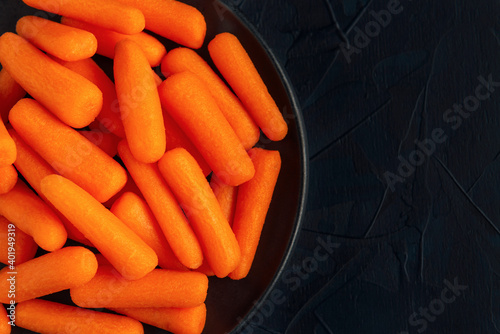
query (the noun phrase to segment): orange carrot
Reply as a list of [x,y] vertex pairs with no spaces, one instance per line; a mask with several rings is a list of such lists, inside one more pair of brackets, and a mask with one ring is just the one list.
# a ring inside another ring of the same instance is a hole
[[103,151],[112,158],[117,154],[117,145],[121,139],[113,134],[94,130],[87,131],[85,130],[78,131],[78,132]]
[[230,226],[233,226],[233,221],[236,204],[238,187],[230,186],[222,182],[216,175],[212,175],[210,181],[210,185],[218,201],[224,215]]
[[133,34],[141,32],[145,27],[145,19],[141,11],[131,6],[124,5],[117,1],[113,0],[108,0],[104,1],[98,0],[88,0],[84,1],[76,0],[22,0],[29,6],[60,15],[69,17],[98,25],[103,28],[110,29],[125,34]]
[[18,175],[16,170],[13,165],[6,165],[8,166],[0,167],[0,194],[5,194],[12,190],[17,182],[18,178]]
[[70,293],[73,302],[80,307],[93,308],[104,308],[167,307],[183,308],[199,306],[205,301],[208,287],[208,279],[205,275],[196,272],[156,269],[140,279],[134,280],[127,280],[122,277],[110,266],[101,266],[94,278],[85,284],[71,289]]
[[16,30],[18,34],[40,49],[54,56],[66,61],[75,61],[92,57],[96,53],[97,47],[97,41],[94,35],[87,31],[71,27],[36,16],[23,16],[17,23]]
[[137,0],[117,0],[122,3],[133,6],[141,10],[145,16],[147,29],[182,45],[196,49],[201,47],[204,41],[206,32],[206,23],[203,15],[195,8],[182,2],[171,0],[151,0],[147,1]]
[[117,44],[114,65],[114,75],[117,94],[120,106],[121,116],[125,130],[127,140],[131,151],[136,159],[145,163],[152,163],[158,161],[164,153],[166,148],[165,130],[161,106],[157,88],[151,68],[138,44],[126,39]]
[[[11,328],[14,327],[10,324],[15,324],[15,322],[11,321],[10,317],[8,318],[9,314],[8,316],[6,309],[2,306],[0,309],[0,319],[0,334],[10,334],[11,332]],[[11,305],[7,306],[13,308],[13,319],[15,319],[15,305]]]
[[186,134],[201,153],[216,175],[226,183],[235,186],[250,180],[253,176],[255,171],[251,161],[243,146],[232,128],[221,112],[213,98],[203,82],[191,72],[182,72],[170,76],[160,85],[159,90],[162,105]]
[[[15,225],[10,223],[4,216],[0,216],[0,262],[9,265],[18,265],[34,258],[38,248],[38,245],[34,242],[33,238],[15,227]],[[9,248],[14,248],[10,250]]]
[[21,139],[14,129],[8,129],[9,133],[15,142],[18,154],[16,159],[15,166],[28,183],[37,193],[42,199],[56,214],[63,224],[67,232],[67,237],[78,242],[91,246],[91,243],[58,211],[53,206],[41,193],[41,189],[40,184],[42,179],[46,176],[56,173],[54,169],[44,160],[30,147]]
[[81,61],[71,62],[63,62],[62,64],[67,68],[81,75],[96,85],[101,91],[103,95],[103,104],[102,109],[96,118],[104,127],[117,136],[122,138],[126,137],[120,115],[120,111],[116,94],[115,85],[100,67],[91,59],[86,59]]
[[99,253],[98,253],[96,254],[95,254],[98,264],[99,267],[104,266],[112,266],[110,262],[104,257],[105,256]]
[[166,238],[174,253],[181,263],[190,269],[194,269],[200,266],[203,260],[203,256],[201,247],[192,228],[186,218],[170,189],[162,177],[156,164],[145,164],[138,161],[134,158],[130,150],[126,141],[119,142],[118,149],[119,155],[139,188],[160,226]]
[[0,120],[0,167],[3,167],[11,165],[15,162],[17,153],[15,144],[13,140],[8,133],[4,123]]
[[267,88],[251,59],[237,37],[229,33],[222,33],[218,35],[209,43],[208,48],[210,55],[214,63],[222,75],[232,88],[254,120],[268,138],[274,141],[282,140],[287,135],[288,127],[280,111],[275,102],[269,93]]
[[125,193],[127,192],[131,192],[135,194],[143,199],[142,193],[131,176],[127,173],[127,182],[123,188],[115,195],[112,197],[107,201],[102,204],[107,208],[111,208],[115,201],[119,198]]
[[53,211],[20,180],[18,182],[10,192],[0,195],[0,214],[14,224],[21,230],[32,237],[39,246],[48,251],[54,251],[61,248],[66,243],[67,233],[62,223]]
[[278,151],[270,151],[259,148],[255,148],[249,151],[249,152],[256,169],[255,177],[247,183],[240,186],[238,193],[233,229],[241,249],[242,257],[239,267],[228,276],[236,280],[241,279],[247,276],[250,270],[257,248],[264,223],[278,177],[281,166],[281,159]]
[[204,274],[210,277],[211,276],[215,276],[215,274],[210,266],[206,260],[205,258],[201,266],[194,271],[196,271]]
[[[0,302],[7,303],[14,299],[17,303],[43,296],[81,285],[87,283],[95,276],[97,269],[97,261],[93,253],[89,250],[83,247],[66,247],[59,250],[38,257],[18,265],[13,269],[6,267],[0,271]],[[16,291],[13,293],[9,293],[9,289]],[[8,280],[13,277],[15,280]],[[14,285],[14,290],[10,285]]]
[[4,67],[0,71],[0,116],[3,122],[7,124],[9,111],[17,102],[26,95],[25,91],[12,77]]
[[202,172],[194,159],[185,149],[179,148],[166,152],[158,164],[160,171],[175,195],[189,220],[200,242],[205,258],[217,277],[225,277],[238,266],[240,259],[240,250],[236,239],[220,207],[216,198]]
[[23,99],[14,106],[9,115],[10,122],[19,135],[58,172],[62,175],[69,178],[92,194],[99,202],[104,202],[119,191],[126,182],[126,172],[118,163],[76,131],[53,117],[48,111],[35,101],[30,99]]
[[110,211],[114,214],[121,220],[131,229],[155,251],[158,257],[158,263],[162,268],[167,269],[186,270],[186,267],[181,264],[174,254],[165,237],[153,214],[145,201],[135,194],[130,192],[125,192],[113,205]]
[[54,61],[23,38],[12,33],[5,33],[0,38],[0,62],[10,74],[32,97],[36,99],[69,126],[81,128],[86,126],[95,119],[102,107],[103,100],[101,91],[91,82]]
[[118,313],[123,314],[142,322],[177,334],[201,334],[205,325],[206,317],[206,306],[204,303],[198,306],[190,308],[113,308],[112,310]]
[[211,172],[210,167],[198,150],[191,141],[177,124],[168,113],[164,109],[163,113],[164,123],[166,131],[166,146],[167,150],[169,150],[180,147],[186,149],[195,159],[197,161],[205,176],[208,176]]
[[138,321],[127,317],[113,314],[94,311],[40,299],[35,299],[19,303],[16,308],[16,325],[23,328],[36,332],[45,333],[77,333],[84,334],[105,333],[112,334],[116,333],[125,334],[144,334],[143,325]]
[[137,279],[143,277],[157,266],[158,260],[154,251],[129,228],[87,192],[69,180],[59,175],[49,175],[41,181],[41,191],[62,214],[89,239],[92,243],[110,262],[126,279]]
[[248,150],[254,146],[258,142],[260,135],[260,130],[243,106],[239,100],[219,77],[203,59],[195,51],[185,48],[178,48],[169,52],[162,61],[161,68],[165,76],[186,71],[190,71],[197,75],[206,85],[216,102],[218,106],[241,141],[245,149]]

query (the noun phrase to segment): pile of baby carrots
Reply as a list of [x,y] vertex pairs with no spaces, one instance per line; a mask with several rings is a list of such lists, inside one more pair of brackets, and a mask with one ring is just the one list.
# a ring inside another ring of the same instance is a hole
[[[173,0],[23,0],[28,6],[62,16],[60,23],[37,16],[25,16],[17,22],[16,33],[6,32],[0,38],[0,221],[0,262],[8,265],[0,271],[0,302],[15,307],[15,318],[8,319],[5,308],[0,307],[0,333],[10,333],[11,324],[41,333],[143,333],[142,322],[176,333],[195,334],[203,331],[207,314],[205,303],[209,282],[207,276],[228,277],[235,280],[244,279],[250,271],[281,166],[280,152],[255,147],[262,133],[272,141],[282,140],[287,134],[287,124],[249,56],[236,36],[224,31],[208,42],[209,55],[222,78],[196,51],[205,43],[206,23],[200,11],[189,5]],[[39,297],[68,289],[75,307],[45,300]],[[113,59],[113,79],[109,78],[92,58],[96,54]],[[170,51],[148,31],[174,41],[180,46]],[[78,246],[67,246],[67,238],[76,241]],[[154,69],[159,67],[163,76],[157,75]],[[104,308],[113,312],[99,312],[97,308]]]

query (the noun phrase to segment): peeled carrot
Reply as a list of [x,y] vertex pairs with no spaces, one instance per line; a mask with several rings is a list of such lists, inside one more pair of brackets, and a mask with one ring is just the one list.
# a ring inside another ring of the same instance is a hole
[[16,170],[13,165],[6,165],[8,166],[0,167],[0,194],[4,194],[9,192],[9,191],[13,189],[13,188],[17,182],[18,178],[18,175]]
[[158,161],[165,151],[166,147],[165,131],[161,106],[157,88],[150,66],[139,45],[132,41],[126,39],[117,43],[114,64],[114,75],[117,94],[120,106],[121,116],[125,130],[127,141],[134,156],[138,160],[145,163],[152,163]]
[[59,175],[51,175],[44,178],[41,183],[41,191],[51,202],[73,225],[79,229],[126,279],[137,279],[143,277],[157,266],[158,260],[155,252],[128,227],[87,192],[69,180]]
[[70,26],[88,31],[92,33],[96,37],[98,42],[97,53],[109,58],[114,58],[115,52],[115,47],[118,42],[126,38],[135,42],[140,46],[146,57],[151,67],[157,67],[166,53],[166,47],[154,37],[144,32],[141,32],[137,34],[129,35],[122,34],[91,24],[66,17],[62,17],[61,23]]
[[200,244],[193,230],[176,200],[170,189],[162,177],[156,164],[145,164],[138,161],[134,158],[130,150],[126,141],[121,141],[118,146],[119,155],[139,188],[160,226],[166,238],[174,253],[183,265],[191,269],[195,269],[200,266],[203,260],[203,256]]
[[8,166],[13,164],[16,159],[16,147],[14,142],[7,131],[7,130],[3,121],[0,121],[0,167]]
[[205,325],[207,312],[205,303],[198,306],[190,308],[113,308],[112,310],[118,313],[123,314],[142,322],[165,330],[177,334],[201,334]]
[[144,334],[143,325],[138,321],[127,317],[113,314],[94,311],[40,299],[35,299],[19,303],[16,308],[16,325],[23,328],[36,332],[43,333],[75,333],[84,334],[105,333],[112,334],[116,333],[125,334]]
[[134,280],[127,280],[119,276],[111,266],[101,266],[94,278],[85,284],[71,289],[70,293],[73,302],[80,307],[93,308],[104,308],[167,307],[173,307],[182,308],[198,306],[205,302],[208,286],[208,279],[205,275],[196,272],[156,269],[140,279]]
[[222,113],[205,85],[197,76],[190,72],[182,72],[170,76],[160,85],[159,90],[162,105],[186,134],[201,153],[216,175],[226,183],[235,186],[248,181],[253,177],[255,171],[252,163],[239,139]]
[[144,15],[137,9],[114,0],[108,0],[104,1],[98,0],[88,0],[84,1],[76,0],[23,0],[27,5],[35,8],[60,15],[69,17],[98,25],[104,28],[113,30],[125,34],[133,34],[141,32],[145,27],[145,22]]
[[101,91],[91,82],[54,61],[23,38],[12,33],[4,33],[0,38],[0,62],[10,74],[30,95],[47,108],[65,123],[72,127],[81,128],[86,126],[95,119],[102,107],[103,100]]
[[[83,247],[66,247],[59,250],[38,257],[18,265],[13,270],[8,266],[0,271],[0,302],[7,303],[14,299],[17,303],[43,296],[81,285],[87,283],[95,276],[97,269],[97,261],[93,253],[89,250]],[[16,289],[10,289],[12,283]],[[14,295],[8,290],[15,290]],[[13,281],[7,279],[12,277],[14,277]]]
[[0,71],[0,116],[3,122],[7,124],[9,111],[17,102],[26,95],[25,91],[12,77],[4,67]]
[[242,258],[240,263],[236,270],[231,273],[229,277],[236,280],[241,279],[247,276],[250,270],[257,248],[262,230],[278,177],[281,166],[281,159],[278,151],[271,151],[257,148],[248,151],[256,168],[256,173],[253,179],[239,187],[233,229],[241,249],[242,254]]
[[21,230],[32,237],[39,246],[48,251],[54,251],[61,248],[66,243],[67,233],[62,223],[53,211],[20,180],[18,182],[10,192],[0,195],[0,214],[14,224]]
[[158,164],[160,171],[175,195],[189,220],[200,242],[205,258],[217,277],[225,277],[238,266],[241,254],[237,241],[220,207],[216,198],[196,161],[185,149],[179,148],[167,151]]
[[210,181],[210,185],[215,195],[224,215],[230,226],[233,226],[233,221],[236,204],[237,197],[238,187],[230,186],[222,182],[216,175],[212,175]]
[[214,63],[222,75],[232,88],[254,120],[268,138],[274,141],[282,140],[287,135],[288,127],[280,111],[249,56],[237,37],[229,33],[221,33],[214,38],[208,45],[208,49],[211,57]]
[[210,277],[211,276],[215,276],[215,274],[210,266],[206,260],[205,258],[201,266],[194,271],[196,271],[204,274]]
[[[9,265],[18,265],[34,258],[38,248],[38,245],[34,242],[33,238],[11,224],[4,216],[0,216],[0,262]],[[9,251],[9,247],[13,246],[14,250]]]
[[67,68],[81,75],[96,85],[101,91],[103,95],[103,106],[96,118],[103,126],[118,137],[124,138],[125,134],[120,115],[120,111],[116,94],[115,85],[100,67],[91,59],[86,59],[81,61],[71,62],[63,62],[62,64]]
[[186,267],[181,264],[174,254],[165,237],[153,214],[149,208],[146,202],[137,195],[131,192],[126,192],[119,198],[114,203],[110,211],[114,214],[131,229],[155,251],[158,257],[158,263],[160,267],[167,269],[186,270]]
[[[8,318],[7,312],[5,308],[3,307],[4,306],[0,307],[0,319],[3,319],[1,320],[0,321],[0,334],[10,334],[12,326],[11,325],[10,318]],[[15,313],[14,313],[13,316],[15,316]],[[13,321],[12,324],[15,324]],[[7,306],[10,307],[10,306],[11,305]],[[15,312],[15,310],[14,308],[14,312]]]
[[242,143],[245,149],[248,150],[254,146],[258,142],[260,135],[260,130],[243,106],[239,100],[219,77],[203,59],[195,51],[185,48],[178,48],[170,51],[162,61],[161,68],[165,76],[186,71],[190,71],[197,75],[206,85],[216,102],[218,106]]
[[123,188],[115,195],[108,200],[108,201],[103,203],[104,207],[111,208],[115,201],[119,199],[124,193],[129,192],[131,192],[142,198],[143,198],[142,194],[140,190],[131,176],[127,173],[128,177],[127,178],[127,182]]
[[78,132],[103,151],[112,158],[117,154],[117,146],[121,138],[118,137],[111,133],[107,133],[95,130],[82,130]]
[[35,101],[30,99],[23,99],[14,106],[9,115],[10,122],[19,135],[58,172],[62,175],[69,178],[92,194],[99,202],[105,202],[122,188],[126,182],[126,172],[117,162],[75,130],[64,124],[51,115],[48,111]]
[[147,1],[137,0],[117,0],[121,3],[136,7],[142,11],[146,20],[146,29],[147,29],[182,45],[196,49],[201,47],[204,41],[206,30],[206,23],[203,15],[196,8],[181,2],[173,0],[151,0]]
[[92,57],[96,53],[97,47],[97,40],[94,35],[87,31],[71,27],[36,16],[23,16],[17,23],[16,30],[18,34],[40,49],[56,57],[66,61],[75,61]]

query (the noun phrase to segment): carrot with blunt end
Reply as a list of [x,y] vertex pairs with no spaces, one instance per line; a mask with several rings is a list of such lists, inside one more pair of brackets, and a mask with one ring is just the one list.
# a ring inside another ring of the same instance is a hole
[[123,314],[142,322],[165,330],[177,334],[201,334],[205,325],[207,312],[205,303],[198,306],[190,308],[113,308],[112,310],[118,313]]
[[87,192],[69,180],[59,175],[51,175],[44,178],[41,183],[41,190],[43,194],[74,226],[78,228],[126,279],[137,279],[143,277],[157,266],[158,259],[154,251],[127,226]]
[[19,180],[10,192],[0,195],[0,214],[14,224],[21,230],[32,237],[39,246],[48,251],[54,251],[60,249],[65,244],[67,237],[67,233],[62,223],[54,212],[34,193],[25,185],[23,181]]
[[16,266],[13,274],[11,268],[6,267],[0,271],[0,302],[5,303],[9,303],[11,299],[9,296],[9,290],[12,283],[9,279],[15,275],[15,295],[14,299],[17,303],[75,287],[87,283],[95,276],[97,269],[97,261],[94,254],[85,247],[66,247],[51,253],[46,254],[23,263]]
[[214,63],[222,75],[232,88],[254,120],[268,138],[274,141],[282,140],[286,135],[288,131],[288,127],[280,111],[249,56],[237,37],[229,33],[221,33],[214,38],[208,45],[208,49],[211,57]]
[[11,111],[9,117],[11,124],[24,141],[29,145],[59,173],[75,182],[94,196],[99,202],[105,202],[122,188],[126,182],[127,174],[123,167],[83,136],[51,115],[48,111],[35,101],[30,99],[23,99],[16,104]]
[[225,277],[236,268],[240,260],[240,251],[238,243],[223,213],[217,200],[201,170],[194,159],[185,149],[179,148],[166,152],[158,164],[160,171],[175,195],[189,220],[200,242],[206,259],[216,276]]
[[108,58],[114,58],[116,44],[120,41],[127,38],[135,42],[140,46],[146,57],[151,67],[157,67],[166,53],[166,47],[154,37],[144,32],[131,35],[122,34],[101,27],[77,20],[66,17],[62,17],[61,23],[66,25],[85,30],[92,33],[98,40],[97,53]]
[[69,17],[98,25],[104,28],[113,30],[125,34],[133,34],[141,32],[145,27],[145,18],[141,11],[134,7],[125,5],[115,0],[88,0],[84,1],[76,0],[23,0],[24,3],[31,7],[60,15]]
[[103,308],[168,307],[187,308],[201,305],[206,300],[208,285],[208,279],[205,275],[196,272],[156,269],[140,279],[134,280],[127,280],[122,277],[110,266],[101,266],[94,278],[87,283],[71,289],[70,292],[72,301],[78,306],[88,308]]
[[[0,322],[0,334],[10,334],[11,332],[12,324],[14,323],[8,315],[6,310],[2,305],[0,308],[0,320],[1,318]],[[15,307],[14,305],[10,305],[6,307]]]
[[119,198],[114,203],[110,211],[114,214],[129,227],[157,253],[159,266],[165,269],[187,270],[187,268],[181,264],[174,254],[165,237],[153,214],[145,201],[135,194],[130,192],[126,192]]
[[117,44],[114,65],[114,75],[117,94],[120,106],[121,116],[125,130],[127,140],[131,151],[136,159],[145,163],[152,163],[158,161],[164,153],[166,148],[166,141],[162,110],[157,88],[151,68],[138,44],[126,39]]
[[103,203],[104,206],[110,209],[117,199],[120,198],[123,194],[127,192],[131,192],[135,194],[143,199],[142,193],[131,176],[127,173],[128,177],[127,182],[123,188],[115,195],[106,202]]
[[15,162],[17,153],[15,144],[13,140],[10,136],[7,130],[3,121],[0,121],[0,167],[4,166],[3,167],[11,165]]
[[255,171],[252,162],[236,134],[220,110],[204,83],[194,74],[190,72],[181,72],[168,77],[159,87],[160,98],[165,109],[190,139],[203,156],[216,175],[227,184],[236,186],[249,180],[253,177]]
[[43,333],[73,333],[86,334],[103,333],[112,334],[116,333],[125,334],[143,334],[144,330],[142,324],[138,321],[125,316],[89,310],[67,305],[40,299],[35,299],[19,303],[16,307],[16,325],[23,328],[36,332]]
[[232,227],[237,197],[238,187],[230,186],[221,181],[216,175],[212,175],[210,182],[210,186],[215,195],[225,217],[231,227]]
[[121,138],[118,137],[111,133],[105,133],[100,131],[94,130],[82,130],[77,132],[81,134],[91,142],[98,147],[110,157],[114,157],[117,153],[117,146]]
[[15,80],[34,98],[47,108],[65,123],[72,127],[79,128],[85,127],[94,120],[101,110],[103,101],[102,93],[95,84],[54,61],[23,38],[12,33],[4,33],[0,38],[0,62]]
[[38,48],[56,57],[66,61],[75,61],[92,57],[96,53],[97,47],[97,40],[93,34],[87,31],[71,27],[36,16],[25,16],[18,20],[16,27],[16,32]]
[[5,68],[0,69],[0,116],[3,122],[7,123],[10,110],[18,101],[26,95],[26,91],[15,81]]
[[17,182],[18,178],[17,170],[15,169],[13,165],[6,165],[8,166],[0,167],[0,194],[5,194],[12,190]]
[[166,76],[185,71],[190,71],[197,75],[206,85],[220,109],[247,151],[251,148],[258,142],[260,135],[260,130],[243,106],[239,100],[205,61],[195,51],[185,48],[178,48],[169,52],[162,61],[161,67],[162,71]]
[[161,175],[156,164],[145,164],[138,161],[134,158],[127,143],[124,139],[118,146],[119,155],[139,188],[160,226],[168,242],[176,256],[183,265],[191,269],[195,269],[199,267],[203,260],[203,256],[200,244],[193,230],[176,200],[170,189]]
[[228,277],[237,280],[241,279],[247,276],[252,265],[260,238],[261,233],[269,207],[281,167],[281,159],[278,151],[271,151],[257,148],[248,151],[256,168],[256,174],[254,178],[247,183],[240,186],[238,193],[233,229],[241,249],[242,257],[240,264]]
[[141,10],[145,17],[146,23],[146,29],[151,31],[182,45],[192,48],[197,49],[201,47],[204,41],[207,27],[203,14],[196,8],[185,3],[173,0],[151,0],[147,1],[137,0],[117,0],[120,2],[127,5],[133,6]]
[[[34,258],[38,248],[38,245],[34,242],[33,238],[15,227],[15,225],[11,223],[4,217],[0,215],[0,262],[9,265],[18,265]],[[11,243],[15,241],[14,250],[9,251],[9,247],[13,244]],[[11,254],[15,254],[15,258],[13,258]],[[10,252],[11,256],[9,257]]]
[[201,266],[194,271],[196,271],[204,274],[208,276],[208,277],[213,276],[215,276],[215,274],[210,266],[206,260],[205,258]]

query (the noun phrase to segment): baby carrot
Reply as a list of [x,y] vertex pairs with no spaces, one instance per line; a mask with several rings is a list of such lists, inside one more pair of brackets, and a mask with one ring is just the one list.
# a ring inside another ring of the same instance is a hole
[[193,307],[203,304],[206,298],[208,286],[208,279],[205,275],[196,272],[156,269],[140,279],[134,280],[127,280],[122,277],[110,266],[101,266],[94,278],[87,283],[71,289],[70,292],[72,300],[77,306],[88,308],[103,308],[168,307],[175,307],[180,308]]
[[54,61],[23,38],[12,33],[4,33],[0,38],[0,62],[15,80],[34,98],[46,107],[65,123],[72,127],[81,128],[86,126],[95,119],[102,107],[103,100],[101,91],[91,82]]
[[198,306],[190,308],[113,308],[112,310],[118,313],[123,314],[142,322],[165,330],[177,334],[201,334],[205,325],[206,317],[206,306],[204,303]]
[[13,165],[5,165],[7,166],[0,167],[0,194],[4,194],[9,192],[9,191],[13,189],[13,188],[17,182],[18,178],[18,175],[16,170]]
[[249,56],[237,37],[229,33],[222,33],[218,35],[209,43],[208,48],[210,55],[214,63],[222,75],[232,88],[254,120],[268,138],[274,141],[282,140],[287,135],[288,127],[280,111],[272,97]]
[[7,124],[9,111],[17,102],[26,95],[25,91],[12,77],[4,67],[0,71],[0,116],[3,122]]
[[74,226],[78,228],[126,279],[137,279],[143,277],[157,266],[158,260],[155,252],[128,227],[87,192],[69,180],[59,175],[49,175],[41,181],[41,191],[48,199]]
[[225,277],[238,266],[240,259],[240,250],[236,239],[219,205],[215,196],[201,170],[194,159],[185,149],[179,148],[166,152],[158,164],[160,171],[175,195],[189,220],[200,242],[206,259],[216,276]]
[[113,30],[125,34],[133,34],[141,32],[145,27],[145,19],[140,10],[123,4],[114,0],[88,0],[84,1],[76,0],[23,0],[23,2],[29,6],[42,10],[60,15],[69,17],[98,25],[104,28]]
[[243,106],[239,100],[219,77],[203,59],[195,51],[185,48],[178,48],[169,52],[162,61],[161,68],[165,76],[186,71],[190,71],[197,75],[206,85],[216,102],[218,106],[241,141],[245,149],[248,150],[254,146],[258,142],[260,135],[260,130]]
[[[18,265],[34,258],[38,248],[38,245],[34,242],[33,238],[14,226],[16,225],[10,223],[4,216],[0,216],[0,262],[9,265]],[[9,251],[9,247],[11,247],[14,242],[14,250]]]
[[210,277],[211,276],[215,276],[215,274],[208,263],[206,259],[205,258],[201,266],[194,271],[196,271],[204,274]]
[[210,185],[218,201],[224,215],[230,226],[233,226],[233,221],[236,204],[237,195],[238,187],[230,186],[222,182],[216,175],[212,175],[210,181]]
[[126,141],[119,142],[118,149],[119,155],[139,188],[160,226],[166,238],[174,253],[183,265],[191,269],[194,269],[200,266],[203,260],[203,256],[200,244],[193,230],[173,194],[161,175],[156,164],[145,164],[138,161],[134,158],[130,150]]
[[111,208],[115,201],[119,198],[125,193],[127,192],[131,192],[142,198],[143,198],[142,194],[140,190],[131,176],[127,173],[127,182],[123,188],[115,195],[112,197],[107,201],[102,204],[107,208]]
[[97,47],[97,41],[94,35],[87,31],[71,27],[36,16],[23,16],[17,23],[16,28],[16,32],[38,48],[56,57],[66,61],[75,61],[92,57],[96,53]]
[[16,104],[11,111],[9,117],[11,124],[24,141],[29,145],[59,173],[75,182],[89,192],[100,202],[104,202],[119,191],[126,182],[126,173],[123,167],[104,152],[76,131],[58,120],[33,99],[23,99]]
[[[43,296],[81,285],[87,283],[95,276],[97,269],[97,261],[93,253],[89,250],[83,247],[66,247],[30,260],[16,266],[13,271],[10,267],[6,267],[0,271],[0,302],[5,303],[9,303],[11,299],[15,300],[17,303]],[[12,283],[15,287],[15,297],[8,293]],[[13,281],[8,279],[14,277]]]
[[121,220],[131,229],[155,251],[158,257],[158,265],[164,269],[186,270],[186,267],[181,264],[174,254],[165,237],[153,214],[145,201],[135,194],[130,192],[126,192],[119,198],[114,203],[110,211],[114,214]]
[[197,76],[190,72],[181,72],[168,77],[159,87],[160,98],[165,109],[187,135],[203,156],[212,169],[225,183],[235,186],[250,180],[254,174],[254,167],[248,155],[236,134],[222,113],[205,85]]
[[257,148],[248,151],[256,168],[256,173],[253,179],[239,187],[235,214],[233,228],[235,234],[241,249],[242,255],[241,261],[237,269],[232,272],[229,277],[236,280],[241,279],[247,276],[250,270],[256,251],[269,206],[270,204],[281,166],[281,159],[278,151],[271,151]]
[[39,246],[48,251],[54,251],[61,248],[66,243],[67,233],[63,225],[54,212],[20,180],[18,182],[10,192],[0,195],[0,214],[14,224],[21,230],[32,237]]
[[66,17],[62,17],[61,23],[66,25],[85,30],[92,33],[98,40],[97,53],[108,58],[114,58],[115,52],[115,47],[118,42],[126,38],[135,42],[140,46],[146,57],[151,67],[157,67],[166,53],[166,47],[154,37],[144,32],[141,32],[137,34],[129,35],[122,34],[91,24]]
[[138,321],[125,316],[95,311],[44,300],[40,299],[34,299],[19,303],[16,307],[16,326],[40,333],[72,333],[87,334],[102,333],[113,334],[117,333],[124,334],[144,334],[143,325]]
[[16,159],[16,155],[17,155],[15,143],[8,133],[4,123],[0,120],[0,167],[5,166],[12,165]]
[[114,64],[114,75],[117,95],[126,136],[131,151],[136,159],[145,163],[152,163],[158,161],[164,153],[166,148],[166,138],[161,105],[157,88],[151,68],[139,45],[132,41],[126,39],[117,43]]
[[197,49],[201,47],[204,41],[206,32],[206,23],[203,15],[195,8],[182,2],[171,0],[151,0],[147,1],[137,0],[117,0],[122,3],[133,6],[141,10],[145,16],[147,29],[173,41],[191,48]]
[[117,146],[121,138],[118,137],[111,133],[107,133],[95,130],[80,130],[78,132],[103,151],[112,158],[117,154]]
[[[11,326],[10,318],[8,318],[8,315],[6,310],[3,306],[1,307],[0,308],[0,319],[3,319],[1,320],[0,321],[0,334],[10,334],[11,332],[11,328],[14,326]],[[14,305],[10,305],[7,307],[14,307]],[[14,323],[13,321],[12,324]]]

